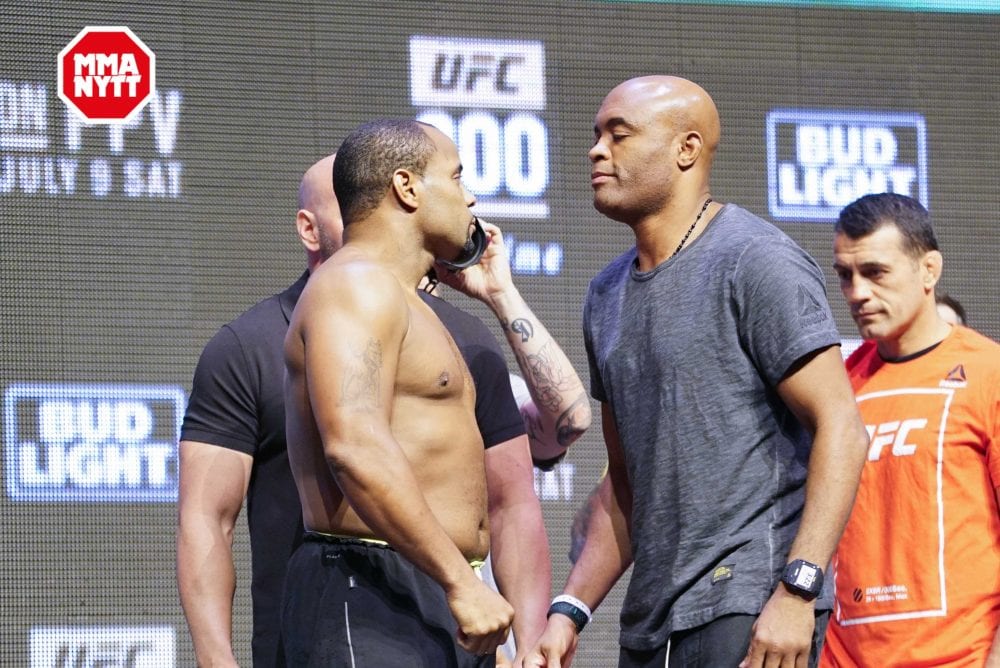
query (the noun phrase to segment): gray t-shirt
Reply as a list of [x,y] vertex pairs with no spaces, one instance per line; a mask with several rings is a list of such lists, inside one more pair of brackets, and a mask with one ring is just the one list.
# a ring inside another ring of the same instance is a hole
[[775,386],[796,362],[809,353],[840,342],[826,298],[823,275],[816,262],[779,229],[735,205],[726,205],[692,244],[648,273],[638,272],[634,248],[613,261],[591,283],[584,313],[584,334],[590,366],[592,395],[612,408],[633,493],[632,528],[633,573],[621,614],[621,645],[640,651],[664,646],[671,632],[696,627],[728,613],[758,614],[776,586],[801,515],[811,438],[778,396]]

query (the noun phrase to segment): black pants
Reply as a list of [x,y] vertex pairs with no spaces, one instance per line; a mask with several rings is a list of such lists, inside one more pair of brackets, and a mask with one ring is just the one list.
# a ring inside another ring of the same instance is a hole
[[451,614],[442,588],[390,548],[349,540],[307,538],[291,557],[287,572],[282,617],[282,635],[287,665],[296,667],[395,668],[494,668],[496,656],[478,657],[463,650],[455,640],[457,626]]
[[[745,657],[748,651],[752,627],[757,617],[753,615],[726,615],[702,626],[673,633],[670,638],[669,651],[669,664],[667,664],[667,647],[646,651],[629,650],[623,647],[620,652],[619,668],[718,668],[735,668]],[[830,611],[817,611],[809,661],[810,668],[817,666]]]

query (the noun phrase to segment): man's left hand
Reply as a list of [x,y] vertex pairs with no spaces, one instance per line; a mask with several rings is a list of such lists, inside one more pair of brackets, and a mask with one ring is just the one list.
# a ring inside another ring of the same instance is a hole
[[780,583],[754,624],[747,656],[741,663],[739,668],[807,668],[810,654],[815,623],[815,604],[789,592]]

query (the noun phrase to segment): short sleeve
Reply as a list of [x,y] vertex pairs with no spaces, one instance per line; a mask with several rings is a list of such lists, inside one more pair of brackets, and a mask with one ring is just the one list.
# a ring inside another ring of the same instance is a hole
[[230,326],[221,329],[204,348],[195,371],[191,394],[181,429],[181,440],[196,441],[220,446],[253,455],[258,443],[258,413],[256,384],[252,378],[242,345]]
[[477,345],[465,347],[462,351],[476,386],[476,418],[485,447],[488,448],[525,434],[525,426],[511,388],[510,378],[504,357],[492,334],[484,326],[483,333],[493,345]]
[[788,238],[768,236],[751,243],[741,254],[734,277],[733,298],[738,320],[740,342],[762,375],[772,386],[778,383],[796,362],[812,352],[839,343],[840,339],[827,298],[823,275],[815,260]]
[[596,400],[603,403],[607,403],[607,395],[601,378],[599,366],[596,359],[593,343],[591,329],[591,299],[593,299],[593,287],[592,285],[584,306],[583,321],[583,332],[585,351],[587,356],[589,371],[591,396]]

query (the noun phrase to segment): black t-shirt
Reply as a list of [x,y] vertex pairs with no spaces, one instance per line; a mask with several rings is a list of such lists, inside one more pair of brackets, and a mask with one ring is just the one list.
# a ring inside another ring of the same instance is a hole
[[[253,638],[253,661],[256,666],[284,665],[279,643],[280,605],[287,560],[302,540],[301,509],[286,453],[283,387],[284,365],[283,343],[293,309],[309,275],[305,274],[284,292],[264,300],[222,328],[206,345],[195,371],[191,395],[182,426],[181,439],[217,445],[249,454],[254,458],[247,498],[247,510],[252,560]],[[422,295],[452,335],[469,368],[477,390],[476,417],[486,448],[525,434],[524,425],[511,392],[508,373],[501,348],[484,323],[437,297]]]

